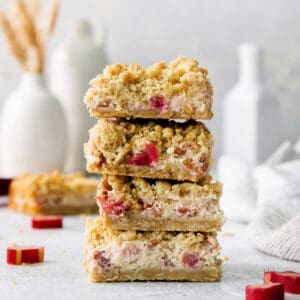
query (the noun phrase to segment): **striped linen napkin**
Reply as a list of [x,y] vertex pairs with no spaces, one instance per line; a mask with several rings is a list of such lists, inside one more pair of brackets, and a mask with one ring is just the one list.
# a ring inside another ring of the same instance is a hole
[[[255,213],[250,224],[250,229],[252,234],[254,246],[258,249],[271,255],[290,260],[296,261],[300,261],[300,158],[297,152],[297,144],[294,148],[290,142],[285,142],[270,158],[265,164],[256,168],[254,172],[254,176],[256,185],[257,200]],[[284,161],[292,157],[295,159],[284,162]]]

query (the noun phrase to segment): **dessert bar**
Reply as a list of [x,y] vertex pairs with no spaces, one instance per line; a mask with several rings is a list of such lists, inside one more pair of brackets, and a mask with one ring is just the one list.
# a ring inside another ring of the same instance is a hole
[[97,206],[95,202],[95,192],[96,194],[98,180],[85,177],[82,173],[62,174],[58,172],[53,172],[51,173],[38,175],[30,174],[26,174],[12,181],[9,190],[9,207],[18,211],[35,215],[36,214],[44,214],[48,215],[55,214],[71,214],[90,213],[97,212]]
[[218,257],[220,248],[217,241],[215,233],[175,232],[158,231],[156,232],[121,231],[104,228],[100,219],[93,220],[89,219],[87,223],[86,234],[86,244],[85,251],[86,257],[84,265],[89,274],[90,279],[94,282],[117,281],[154,280],[173,280],[196,281],[219,281],[221,276],[221,261]]
[[157,63],[146,68],[144,68],[136,64],[127,65],[123,64],[118,64],[107,66],[104,70],[103,74],[99,75],[91,81],[91,85],[86,94],[84,100],[88,107],[92,117],[103,118],[119,117],[126,118],[146,118],[175,119],[211,119],[213,115],[211,111],[213,90],[207,75],[207,70],[203,68],[199,67],[197,60],[186,58],[182,56],[176,59],[167,65],[163,62]]
[[159,230],[174,231],[219,231],[224,222],[223,213],[219,206],[219,200],[222,190],[222,185],[219,183],[211,183],[209,178],[199,183],[169,181],[131,177],[108,175],[104,175],[99,185],[96,198],[100,209],[100,214],[103,219],[106,226],[122,230],[132,230],[155,231]]
[[85,154],[87,161],[87,170],[92,173],[99,173],[131,176],[164,179],[170,179],[182,181],[192,181],[196,182],[207,175],[213,162],[211,155],[211,151],[213,143],[213,138],[205,125],[199,122],[191,121],[183,123],[170,122],[163,120],[152,121],[139,119],[140,120],[116,120],[100,119],[96,125],[90,130],[90,137],[88,142],[85,146]]

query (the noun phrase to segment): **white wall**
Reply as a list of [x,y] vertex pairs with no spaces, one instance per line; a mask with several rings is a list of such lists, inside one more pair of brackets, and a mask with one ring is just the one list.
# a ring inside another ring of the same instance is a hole
[[[237,77],[237,64],[236,47],[241,43],[247,41],[258,43],[267,50],[266,60],[269,85],[281,102],[286,119],[284,130],[285,136],[295,138],[300,135],[300,56],[299,52],[300,44],[300,0],[253,0],[249,1],[231,0],[186,0],[182,1],[172,0],[76,0],[62,0],[57,29],[51,43],[50,48],[54,47],[65,35],[68,27],[74,18],[91,16],[95,19],[105,22],[108,30],[107,47],[110,63],[121,62],[125,63],[136,62],[147,65],[159,60],[170,60],[181,54],[198,58],[201,64],[209,69],[209,73],[215,90],[215,119],[208,124],[216,136],[216,155],[221,154],[221,130],[222,118],[221,114],[223,95],[234,83]],[[19,72],[9,55],[1,37],[0,42],[0,102],[14,85]],[[0,6],[5,5],[12,0],[0,0]]]

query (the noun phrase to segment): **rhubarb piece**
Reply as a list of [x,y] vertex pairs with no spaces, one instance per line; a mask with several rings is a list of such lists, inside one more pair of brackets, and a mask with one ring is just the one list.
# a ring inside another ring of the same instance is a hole
[[106,252],[104,251],[98,251],[97,253],[96,251],[93,258],[96,260],[99,267],[104,270],[108,270],[110,267],[111,266],[110,259],[105,257]]
[[158,110],[160,112],[168,109],[168,104],[166,100],[163,96],[157,95],[158,96],[154,96],[150,97],[149,101],[149,105],[150,109],[154,110]]
[[246,291],[246,300],[284,300],[284,285],[280,283],[266,283],[268,284],[250,285],[246,286],[245,293]]
[[90,278],[93,282],[120,281],[149,280],[170,280],[199,281],[219,281],[222,273],[219,255],[220,248],[215,233],[188,232],[144,231],[122,231],[105,228],[101,218],[93,220],[89,219],[86,228],[85,267],[89,274]]
[[123,213],[128,207],[128,205],[123,203],[125,202],[121,199],[114,201],[112,197],[101,197],[97,196],[96,198],[101,204],[102,209],[107,213],[115,216],[119,216],[123,214]]
[[30,174],[26,174],[12,181],[9,192],[9,207],[12,209],[33,215],[62,215],[69,214],[92,213],[97,212],[97,206],[95,200],[95,195],[98,181],[93,178],[86,178],[82,173],[64,174],[57,172],[48,173],[38,175]]
[[92,117],[101,118],[145,118],[154,119],[158,118],[165,119],[211,119],[213,115],[211,110],[213,91],[207,74],[207,70],[199,67],[197,60],[185,58],[181,56],[174,60],[168,66],[163,62],[157,63],[145,69],[140,66],[135,64],[129,65],[123,65],[119,64],[108,66],[104,69],[103,74],[99,74],[91,81],[91,85],[86,94],[84,100]]
[[212,136],[205,126],[201,122],[190,121],[183,123],[177,123],[173,121],[158,120],[154,121],[144,120],[128,120],[116,121],[104,119],[100,119],[96,125],[90,131],[90,138],[87,144],[85,144],[85,154],[87,161],[87,170],[92,173],[109,174],[162,179],[171,179],[181,181],[190,181],[197,182],[207,175],[212,165],[213,161],[211,154],[213,142]]
[[19,246],[13,245],[15,246],[8,247],[7,250],[7,264],[15,264],[13,265],[27,264],[40,263],[44,261],[44,247],[27,247]]
[[129,164],[136,165],[140,165],[149,166],[153,163],[157,162],[158,160],[158,152],[156,146],[152,143],[148,143],[150,144],[146,144],[145,149],[141,150],[143,151],[135,155],[129,160]]
[[185,253],[182,258],[182,262],[192,268],[194,268],[196,265],[200,260],[199,256],[195,254],[191,253]]
[[284,284],[284,288],[285,292],[293,294],[300,294],[300,273],[292,272],[294,271],[275,272],[271,271],[266,271],[268,272],[264,272],[264,282],[267,283],[280,283]]
[[38,216],[32,218],[32,228],[37,229],[43,229],[58,228],[62,228],[63,226],[63,218],[60,216]]
[[103,175],[99,184],[96,197],[102,219],[107,226],[115,229],[124,230],[134,230],[155,231],[159,230],[176,231],[216,231],[220,230],[225,220],[219,205],[219,201],[222,191],[222,185],[218,182],[212,184],[210,176],[198,183],[186,182],[178,182],[162,180],[110,175]]

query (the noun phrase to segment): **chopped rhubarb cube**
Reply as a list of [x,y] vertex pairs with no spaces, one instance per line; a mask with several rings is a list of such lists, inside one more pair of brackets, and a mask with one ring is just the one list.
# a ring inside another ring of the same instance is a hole
[[139,165],[150,166],[153,162],[157,162],[158,160],[158,153],[157,148],[153,143],[146,144],[145,149],[145,150],[139,153],[138,153],[131,158],[128,163],[131,164],[135,165]]
[[186,214],[188,212],[188,208],[182,207],[180,207],[176,210],[181,214]]
[[168,104],[166,100],[163,96],[159,95],[154,96],[150,97],[149,101],[149,105],[150,109],[154,110],[163,111],[161,110],[166,110],[168,108]]
[[283,272],[264,272],[264,282],[267,283],[283,283],[285,292],[293,294],[300,294],[300,273],[298,273],[291,271],[285,271]]
[[148,166],[152,163],[147,152],[142,152],[135,155],[129,160],[129,164],[136,165],[144,165]]
[[32,220],[32,228],[37,229],[41,229],[58,228],[62,228],[63,226],[63,218],[60,216],[39,216],[37,217],[33,217]]
[[149,143],[148,145],[147,143],[145,147],[147,152],[149,156],[149,159],[154,162],[157,162],[158,160],[158,153],[157,148],[154,143]]
[[94,259],[97,260],[97,264],[103,269],[108,269],[111,265],[110,258],[106,257],[106,252],[104,251],[99,251],[94,254]]
[[284,288],[283,284],[279,283],[267,283],[269,284],[250,285],[246,286],[245,290],[246,294],[246,300],[284,300]]
[[200,259],[198,255],[191,253],[185,253],[182,258],[182,262],[192,268],[197,264]]
[[110,200],[107,198],[100,197],[96,197],[99,202],[101,206],[104,211],[110,214],[113,214],[117,216],[121,215],[125,211],[130,207],[126,203],[125,204],[123,198],[119,199],[118,201]]
[[28,264],[39,263],[44,261],[44,247],[28,247],[16,246],[12,246],[7,248],[7,263],[10,264],[18,265],[23,264]]

